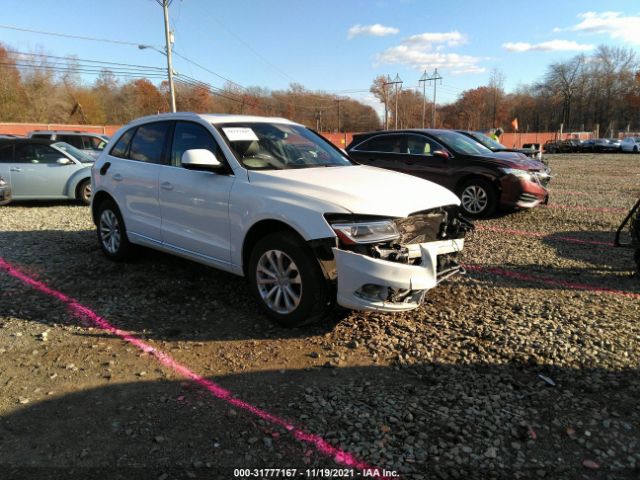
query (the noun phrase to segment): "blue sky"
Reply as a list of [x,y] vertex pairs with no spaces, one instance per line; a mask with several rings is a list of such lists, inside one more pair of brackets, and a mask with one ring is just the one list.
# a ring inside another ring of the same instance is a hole
[[[430,73],[436,66],[444,79],[437,93],[439,102],[453,101],[461,91],[487,83],[491,69],[497,68],[504,74],[507,91],[539,79],[549,63],[592,51],[599,44],[640,47],[640,3],[636,0],[582,1],[501,1],[482,2],[455,0],[440,2],[421,0],[174,0],[170,8],[171,25],[175,33],[175,50],[211,70],[242,85],[284,89],[294,80],[312,90],[320,89],[350,96],[369,103],[373,102],[368,91],[374,76],[400,74],[404,87],[415,87],[425,66]],[[164,44],[162,9],[154,0],[112,0],[108,2],[69,0],[0,0],[0,25],[155,45],[161,48]],[[0,28],[0,42],[20,51],[38,51],[52,55],[75,55],[80,58],[164,67],[165,58],[153,50],[140,50],[135,46],[58,37]],[[174,67],[177,71],[221,87],[224,80],[176,57]]]

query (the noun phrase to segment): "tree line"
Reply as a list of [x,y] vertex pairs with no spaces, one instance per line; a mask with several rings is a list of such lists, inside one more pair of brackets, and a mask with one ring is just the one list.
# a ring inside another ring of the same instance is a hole
[[[599,46],[592,55],[579,55],[567,60],[550,64],[539,80],[508,93],[504,89],[504,74],[493,69],[487,84],[462,92],[453,103],[437,106],[436,127],[487,130],[498,127],[512,132],[511,121],[517,117],[520,131],[599,131],[600,136],[613,136],[619,131],[640,131],[640,62],[635,50],[619,47]],[[169,88],[162,68],[83,60],[72,57],[57,57],[40,53],[20,53],[0,44],[0,122],[103,124],[123,124],[137,117],[169,111]],[[261,87],[242,87],[230,81],[220,89],[179,74],[175,85],[177,109],[183,111],[249,114],[285,117],[324,132],[355,132],[384,128],[385,124],[372,107],[352,99],[321,91],[311,91],[299,84],[292,84],[285,90],[272,91]],[[387,127],[410,128],[431,127],[432,102],[419,91],[412,89],[399,89],[397,93],[382,75],[372,82],[370,91],[385,106]],[[92,83],[86,83],[87,73],[96,78]]]
[[[107,65],[103,62],[82,60],[71,57],[56,57],[40,53],[28,54],[13,51],[0,43],[0,122],[103,124],[124,124],[137,117],[170,111],[169,90],[163,69],[122,64]],[[190,77],[178,75],[175,79],[176,110],[204,113],[221,113],[259,115],[284,117],[325,132],[370,130],[380,128],[380,119],[373,108],[355,100],[324,92],[312,92],[297,84],[291,84],[287,90],[272,91],[258,87],[242,87],[230,81],[219,89]],[[84,80],[91,73],[96,79],[88,85]]]
[[[640,132],[640,65],[638,57],[634,50],[621,47],[599,46],[592,55],[579,55],[567,60],[550,64],[540,79],[528,85],[521,86],[512,93],[506,93],[504,89],[504,75],[496,69],[491,72],[488,84],[462,92],[455,102],[437,107],[436,127],[487,131],[501,126],[506,131],[514,131],[512,120],[517,118],[519,131],[597,131],[600,136],[613,136],[622,131]],[[404,90],[397,93],[398,128],[416,128],[422,126],[422,110],[425,100],[421,93],[414,90]],[[396,94],[389,86],[385,86],[386,78],[381,76],[373,81],[370,90],[379,100],[387,105],[389,128],[394,128],[396,120],[395,115]],[[432,105],[427,101],[426,125],[432,127],[429,114]]]

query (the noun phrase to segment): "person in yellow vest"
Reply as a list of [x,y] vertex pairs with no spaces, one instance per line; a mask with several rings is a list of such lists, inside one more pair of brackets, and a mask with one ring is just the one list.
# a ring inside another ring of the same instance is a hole
[[503,132],[502,128],[498,127],[491,136],[492,139],[498,142],[500,142],[500,137],[503,133]]

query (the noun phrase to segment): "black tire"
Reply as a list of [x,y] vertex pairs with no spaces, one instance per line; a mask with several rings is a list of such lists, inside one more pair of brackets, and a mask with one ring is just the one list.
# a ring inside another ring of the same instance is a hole
[[79,183],[76,189],[76,197],[77,201],[85,205],[90,205],[91,201],[91,179],[85,179]]
[[[464,182],[458,189],[458,195],[461,200],[461,207],[465,214],[472,217],[479,218],[490,216],[496,210],[498,202],[498,192],[494,185],[490,182],[481,178],[474,178]],[[476,202],[473,202],[473,197],[476,197]]]
[[116,261],[124,261],[131,257],[133,246],[128,240],[125,225],[120,212],[116,204],[111,200],[105,200],[97,207],[97,235],[100,246],[104,254],[110,259]]
[[638,150],[638,146],[634,146],[633,149],[633,153],[638,153],[639,149]]
[[[249,284],[255,298],[260,307],[267,316],[276,323],[285,327],[293,327],[317,321],[325,316],[333,304],[330,285],[323,275],[321,268],[311,249],[293,232],[280,231],[267,235],[257,242],[251,253],[247,273]],[[285,272],[276,279],[275,271]],[[279,252],[284,255],[279,255],[273,252]],[[273,294],[268,295],[267,289]],[[279,270],[276,264],[280,264]],[[298,299],[296,304],[296,294]]]

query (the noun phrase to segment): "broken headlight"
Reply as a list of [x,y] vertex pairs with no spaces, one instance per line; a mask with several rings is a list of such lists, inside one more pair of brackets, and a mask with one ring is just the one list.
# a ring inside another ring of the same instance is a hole
[[382,243],[391,241],[400,237],[400,234],[396,227],[395,223],[391,220],[386,220],[382,221],[361,222],[347,223],[338,223],[330,225],[344,244],[361,244]]

